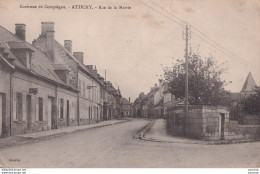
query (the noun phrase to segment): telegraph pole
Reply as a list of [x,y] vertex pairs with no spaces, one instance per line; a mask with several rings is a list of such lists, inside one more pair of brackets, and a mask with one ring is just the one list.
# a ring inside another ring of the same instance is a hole
[[185,39],[184,37],[185,41],[185,78],[186,76],[185,81],[185,110],[184,121],[184,125],[183,129],[184,131],[184,135],[188,134],[187,133],[187,128],[188,112],[188,41],[190,38],[189,30],[188,25],[186,25],[185,32]]

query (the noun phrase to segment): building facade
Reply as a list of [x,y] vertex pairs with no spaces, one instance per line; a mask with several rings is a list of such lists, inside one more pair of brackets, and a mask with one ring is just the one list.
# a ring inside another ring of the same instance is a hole
[[[115,89],[109,81],[109,89],[104,80],[97,72],[97,69],[90,65],[83,65],[84,55],[81,51],[72,53],[72,41],[66,39],[63,46],[54,39],[54,22],[42,22],[42,31],[38,38],[34,40],[32,44],[26,42],[26,24],[16,24],[15,29],[17,33],[14,34],[0,26],[0,77],[5,83],[0,83],[0,136],[3,137],[31,132],[49,130],[67,126],[71,126],[94,123],[107,119],[117,118],[121,110],[119,101],[121,97],[120,91]],[[111,112],[106,112],[107,116],[103,115],[106,102],[110,104]]]
[[[16,34],[13,34],[0,26],[1,37],[0,39],[1,47],[1,57],[2,61],[1,70],[1,76],[5,79],[9,78],[8,83],[3,83],[0,89],[3,97],[1,97],[2,123],[2,137],[30,132],[54,129],[72,124],[74,124],[74,120],[77,116],[77,96],[78,90],[72,86],[69,85],[67,78],[68,70],[64,67],[56,68],[56,64],[50,61],[50,59],[42,52],[25,41],[25,34],[26,26],[23,24],[16,24]],[[61,105],[58,101],[62,101]]]
[[120,104],[121,106],[121,117],[128,117],[132,116],[132,105],[130,101],[130,97],[128,101],[126,98],[121,98]]

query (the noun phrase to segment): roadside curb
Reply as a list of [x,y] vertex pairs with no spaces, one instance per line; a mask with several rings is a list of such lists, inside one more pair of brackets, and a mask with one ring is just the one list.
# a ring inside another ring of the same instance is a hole
[[[144,127],[136,133],[134,138],[146,141],[154,142],[167,143],[171,143],[188,144],[193,144],[210,145],[219,145],[236,144],[248,143],[259,142],[260,140],[260,139],[242,140],[230,140],[214,141],[196,140],[190,139],[187,141],[185,142],[181,142],[177,140],[178,141],[172,141],[162,140],[154,138],[146,138],[145,135],[150,129],[154,124],[155,122],[155,120],[153,120]],[[188,141],[190,140],[190,142],[188,142]],[[172,138],[174,138],[173,136]],[[198,142],[195,142],[196,141]]]
[[125,120],[118,122],[109,124],[97,126],[95,127],[85,128],[74,130],[70,132],[70,131],[61,132],[56,134],[47,135],[38,137],[29,137],[13,136],[21,139],[20,140],[20,141],[15,142],[8,144],[2,144],[0,145],[0,149],[14,146],[18,145],[22,145],[31,143],[39,141],[44,140],[50,139],[58,137],[75,133],[80,132],[82,132],[90,130],[97,128],[105,127],[127,122],[131,120]]
[[151,120],[150,122],[141,129],[135,133],[134,138],[137,139],[144,139],[145,134],[148,130],[149,131],[150,128],[154,125],[155,121],[156,120]]
[[139,138],[145,141],[156,142],[166,143],[170,143],[187,144],[193,144],[210,145],[220,145],[235,144],[250,143],[259,142],[260,140],[260,139],[254,140],[245,140],[237,141],[239,140],[233,141],[229,141],[217,142],[219,141],[213,142],[215,141],[211,142],[200,140],[204,142],[187,142],[171,141],[160,140],[156,139],[150,138],[141,137],[143,138]]

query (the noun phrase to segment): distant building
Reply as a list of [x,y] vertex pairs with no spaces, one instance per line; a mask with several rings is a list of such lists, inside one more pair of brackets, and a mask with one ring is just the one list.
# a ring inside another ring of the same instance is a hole
[[165,112],[164,101],[165,95],[164,93],[167,87],[166,83],[163,83],[162,80],[159,80],[159,87],[156,83],[153,87],[150,88],[150,92],[146,95],[143,94],[145,93],[140,93],[139,97],[136,99],[133,105],[133,111],[135,116],[137,117],[154,118],[165,117]]
[[249,96],[250,95],[255,93],[255,91],[253,90],[257,85],[250,71],[246,79],[242,89],[240,93],[240,97],[243,98],[245,98]]
[[128,117],[132,115],[132,110],[131,112],[132,108],[132,105],[130,101],[130,97],[128,101],[126,98],[121,98],[120,102],[121,106],[121,117],[125,117],[126,116]]
[[235,104],[240,100],[245,98],[255,93],[254,89],[257,85],[251,73],[250,71],[246,79],[240,92],[231,92],[229,97],[230,97],[231,102],[234,104]]

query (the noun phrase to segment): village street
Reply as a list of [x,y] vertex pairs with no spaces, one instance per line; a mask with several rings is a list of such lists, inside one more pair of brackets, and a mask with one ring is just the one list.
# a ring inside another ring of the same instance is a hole
[[242,167],[251,168],[260,166],[260,142],[235,144],[217,145],[192,144],[184,143],[174,143],[154,142],[135,139],[133,138],[136,132],[150,122],[148,120],[136,119],[130,121],[105,127],[97,128],[45,140],[41,140],[37,142],[0,149],[0,167],[16,167],[29,168],[33,167],[46,168],[58,168],[62,167],[71,168],[76,168],[117,167],[168,167],[172,168],[177,167]]

